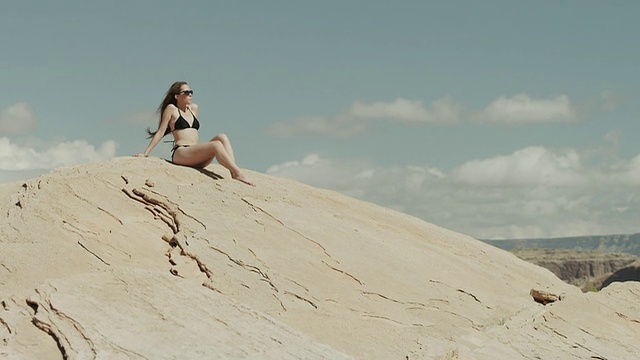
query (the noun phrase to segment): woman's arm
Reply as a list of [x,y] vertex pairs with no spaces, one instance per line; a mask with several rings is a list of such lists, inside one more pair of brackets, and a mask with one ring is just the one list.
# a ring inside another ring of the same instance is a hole
[[163,112],[159,126],[157,131],[151,140],[144,153],[142,154],[137,154],[133,156],[141,157],[147,157],[153,149],[159,142],[163,137],[165,133],[173,114],[173,107],[167,106]]

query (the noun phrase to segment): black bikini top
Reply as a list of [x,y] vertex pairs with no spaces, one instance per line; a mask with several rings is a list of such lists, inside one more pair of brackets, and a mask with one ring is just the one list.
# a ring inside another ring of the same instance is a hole
[[181,115],[180,110],[178,107],[179,115],[178,119],[175,122],[173,131],[190,128],[199,129],[199,123],[197,119],[193,113],[189,107],[189,110],[191,112],[193,117],[193,121],[192,125],[189,125],[185,118]]

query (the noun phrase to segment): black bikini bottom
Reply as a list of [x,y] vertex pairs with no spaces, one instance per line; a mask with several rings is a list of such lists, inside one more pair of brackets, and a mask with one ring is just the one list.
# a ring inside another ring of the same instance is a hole
[[172,162],[174,157],[175,153],[175,150],[181,147],[188,147],[191,145],[174,145],[174,146],[171,151],[172,155]]

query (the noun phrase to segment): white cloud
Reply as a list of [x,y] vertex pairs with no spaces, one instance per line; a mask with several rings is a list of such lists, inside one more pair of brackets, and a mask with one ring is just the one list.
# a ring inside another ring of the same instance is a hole
[[500,186],[545,184],[543,185],[568,186],[579,185],[585,181],[581,173],[581,160],[576,150],[570,149],[553,151],[542,147],[527,147],[506,156],[499,156],[488,159],[470,161],[460,166],[454,173],[454,179],[466,184]]
[[372,120],[384,120],[407,123],[454,124],[466,121],[507,124],[519,124],[553,122],[570,122],[578,119],[578,111],[566,95],[560,95],[551,99],[534,99],[525,94],[519,94],[509,98],[503,96],[493,101],[482,110],[467,110],[464,104],[449,97],[444,97],[432,102],[427,108],[422,101],[399,98],[391,102],[376,102],[370,103],[359,101],[355,102],[340,114],[334,117],[316,116],[303,117],[291,120],[275,123],[266,130],[269,135],[280,137],[291,137],[300,135],[315,136],[345,137],[358,135],[366,132]]
[[465,106],[455,102],[451,97],[446,97],[437,100],[432,103],[429,109],[425,108],[423,102],[418,100],[410,100],[399,98],[392,102],[379,102],[371,103],[357,102],[350,106],[345,114],[347,118],[372,119],[376,119],[385,118],[398,121],[411,122],[442,123],[442,124],[455,123],[459,121]]
[[299,118],[289,121],[275,123],[266,130],[269,135],[280,137],[291,137],[299,135],[312,136],[349,137],[366,133],[368,128],[368,122],[378,119],[384,119],[409,123],[421,123],[454,124],[461,120],[465,107],[448,96],[434,101],[429,108],[425,107],[422,101],[399,98],[392,102],[379,102],[369,103],[358,101],[353,104],[338,116],[332,117],[312,116]]
[[[330,159],[323,159],[317,154],[309,154],[299,161],[291,161],[269,167],[266,173],[293,179],[309,184],[314,184],[319,187],[327,188],[345,193],[351,196],[357,196],[361,193],[358,188],[352,186],[354,178],[366,182],[372,174],[363,173],[372,168],[370,161],[359,159],[351,159],[343,161],[338,161]],[[341,177],[335,177],[337,173]]]
[[117,144],[113,141],[106,141],[97,148],[83,140],[67,141],[59,143],[44,149],[39,149],[32,147],[19,145],[12,142],[8,137],[0,138],[0,182],[5,182],[32,177],[50,169],[82,163],[107,160],[115,155]]
[[275,123],[266,130],[269,135],[280,137],[291,137],[300,135],[313,136],[348,137],[366,133],[368,128],[368,123],[373,120],[382,119],[411,123],[426,123],[449,124],[457,123],[462,117],[464,106],[448,96],[434,101],[429,108],[425,107],[422,101],[399,98],[392,102],[376,102],[372,103],[356,102],[339,115],[334,117],[311,116],[298,118],[293,120]]
[[37,118],[28,104],[24,102],[18,102],[8,107],[0,113],[0,134],[14,134],[27,132],[36,128]]
[[449,170],[423,166],[401,166],[381,167],[362,159],[327,159],[317,155],[309,155],[304,159],[270,167],[268,174],[295,179],[314,186],[338,191],[348,195],[411,214],[432,223],[479,238],[516,238],[628,233],[639,231],[637,220],[640,215],[640,156],[632,159],[619,159],[615,165],[604,163],[594,164],[587,161],[585,153],[574,149],[550,149],[539,147],[532,147],[519,150],[509,155],[471,161]]
[[536,99],[532,98],[526,94],[518,94],[510,98],[503,96],[495,100],[482,110],[474,115],[475,119],[482,122],[510,124],[540,123],[549,122],[568,122],[577,120],[577,111],[566,94],[560,95],[552,99]]

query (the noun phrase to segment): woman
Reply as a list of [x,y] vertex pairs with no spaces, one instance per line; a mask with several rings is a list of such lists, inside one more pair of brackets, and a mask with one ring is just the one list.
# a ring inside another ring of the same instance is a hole
[[197,119],[198,113],[198,106],[192,102],[193,92],[186,82],[175,82],[167,92],[158,110],[160,117],[158,129],[154,132],[147,128],[147,132],[151,141],[144,153],[133,156],[147,157],[152,150],[165,135],[171,133],[174,138],[174,146],[172,150],[172,163],[198,168],[203,168],[210,164],[216,158],[219,163],[230,171],[232,178],[249,185],[255,185],[245,177],[235,162],[233,151],[228,137],[224,134],[218,135],[208,142],[198,144],[198,135],[199,123]]

